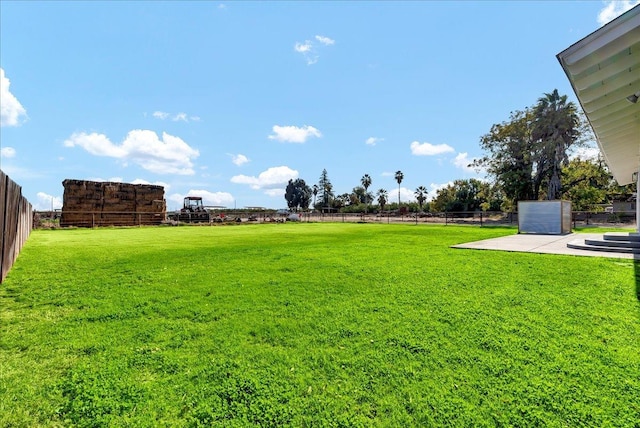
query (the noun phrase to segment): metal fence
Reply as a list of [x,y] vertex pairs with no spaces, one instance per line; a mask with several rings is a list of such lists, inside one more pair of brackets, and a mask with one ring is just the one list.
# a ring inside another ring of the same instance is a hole
[[38,220],[48,219],[51,220],[58,220],[60,226],[65,227],[71,226],[76,227],[90,227],[88,228],[111,226],[128,226],[159,225],[166,220],[166,212],[132,211],[76,211],[64,210],[61,212],[55,212],[52,218],[45,213],[37,212],[36,216]]
[[316,222],[358,222],[377,223],[432,224],[463,224],[484,226],[493,225],[502,225],[517,224],[517,214],[513,213],[495,212],[446,212],[424,213],[410,213],[400,214],[392,212],[386,212],[384,213],[306,213],[301,216],[301,221]]
[[17,258],[19,253],[30,234],[33,223],[33,214],[32,207],[28,200],[22,196],[21,187],[8,177],[4,172],[0,170],[0,229],[2,232],[2,238],[0,246],[0,284],[5,278]]
[[[298,221],[303,222],[383,223],[460,225],[489,226],[516,226],[518,222],[518,212],[489,212],[475,211],[468,212],[405,213],[401,214],[393,212],[375,213],[329,213],[313,212],[297,213]],[[66,221],[62,226],[80,227],[137,226],[165,224],[170,225],[186,225],[190,222],[176,221],[176,212],[159,212],[155,213],[143,212],[86,212],[75,212],[74,221]],[[235,210],[226,210],[222,211],[211,211],[209,221],[204,221],[195,216],[192,225],[210,225],[252,223],[282,223],[290,220],[288,215],[283,215],[274,210],[257,211]],[[613,213],[601,212],[573,211],[572,216],[572,227],[591,226],[619,226],[626,227],[635,225],[635,212],[619,212]],[[34,227],[52,228],[59,227],[60,211],[41,211],[34,214]]]
[[[357,214],[339,213],[316,213],[304,214],[300,220],[304,221],[355,222],[400,223],[429,224],[452,224],[486,226],[505,226],[518,224],[518,212],[502,212],[474,211],[472,212],[444,212],[422,213],[408,213],[401,215],[394,213]],[[572,211],[572,227],[589,226],[598,226],[627,227],[634,226],[636,219],[634,211],[614,212]]]

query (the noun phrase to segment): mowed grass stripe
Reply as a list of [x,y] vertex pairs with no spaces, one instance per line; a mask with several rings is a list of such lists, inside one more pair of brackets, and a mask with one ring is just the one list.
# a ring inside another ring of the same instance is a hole
[[640,418],[640,333],[637,265],[627,260],[450,249],[450,245],[514,233],[513,229],[440,226],[311,223],[243,226],[35,231],[0,290],[0,425],[5,426],[450,426],[635,426]]

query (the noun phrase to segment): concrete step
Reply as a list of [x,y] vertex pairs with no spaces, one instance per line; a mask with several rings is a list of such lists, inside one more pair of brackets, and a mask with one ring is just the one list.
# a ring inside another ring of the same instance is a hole
[[603,235],[604,240],[611,241],[619,241],[636,242],[640,242],[640,233],[632,232],[634,233],[624,232],[608,232]]
[[604,245],[595,245],[587,243],[586,241],[592,241],[594,240],[576,239],[567,243],[568,248],[584,250],[593,251],[608,252],[617,253],[636,254],[640,254],[640,248],[636,247],[620,247]]
[[614,247],[631,248],[640,248],[640,241],[633,241],[613,240],[609,240],[605,239],[585,239],[585,243],[589,245],[600,246]]

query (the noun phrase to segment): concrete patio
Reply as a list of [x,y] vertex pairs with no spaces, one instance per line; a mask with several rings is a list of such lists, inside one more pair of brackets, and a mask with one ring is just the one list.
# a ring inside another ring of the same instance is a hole
[[640,254],[632,254],[612,252],[594,251],[569,248],[567,244],[573,241],[591,239],[602,239],[603,233],[572,233],[565,235],[518,234],[496,238],[473,242],[455,245],[451,248],[485,250],[492,250],[549,254],[557,254],[581,256],[600,257],[627,259],[636,259],[640,260]]

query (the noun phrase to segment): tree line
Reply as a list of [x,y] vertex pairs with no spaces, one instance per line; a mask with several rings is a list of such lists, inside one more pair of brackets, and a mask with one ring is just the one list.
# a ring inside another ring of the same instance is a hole
[[[373,178],[368,174],[364,174],[360,181],[359,185],[355,186],[350,193],[336,194],[329,178],[327,170],[324,168],[317,184],[310,186],[302,179],[289,180],[285,192],[285,198],[288,208],[294,211],[308,210],[310,206],[317,210],[325,211],[360,212],[368,212],[372,209],[383,211],[387,209],[397,209],[401,206],[400,191],[400,186],[404,178],[402,171],[396,171],[395,178],[398,184],[398,203],[389,203],[390,198],[389,193],[386,189],[378,189],[376,193],[369,191]],[[420,185],[415,192],[419,210],[423,210],[428,194],[426,187]],[[405,207],[412,205],[408,203]]]
[[350,212],[363,212],[392,210],[448,212],[461,211],[514,211],[519,200],[563,199],[570,200],[575,211],[599,211],[601,205],[613,202],[630,200],[636,191],[635,184],[620,187],[611,174],[601,156],[596,159],[570,156],[575,150],[592,144],[595,139],[586,119],[578,110],[575,104],[555,90],[540,97],[534,105],[511,113],[508,120],[492,126],[489,132],[480,138],[480,146],[485,154],[470,165],[478,172],[485,171],[487,179],[460,179],[436,191],[431,201],[427,202],[428,192],[425,186],[418,186],[414,192],[416,202],[402,204],[400,198],[400,186],[404,178],[402,171],[396,171],[395,179],[398,184],[398,203],[390,202],[389,192],[385,189],[369,192],[373,182],[370,174],[365,174],[351,192],[336,195],[326,169],[322,171],[319,182],[310,187],[303,179],[289,180],[285,193],[285,199],[290,210],[308,210],[311,205],[315,210]]

